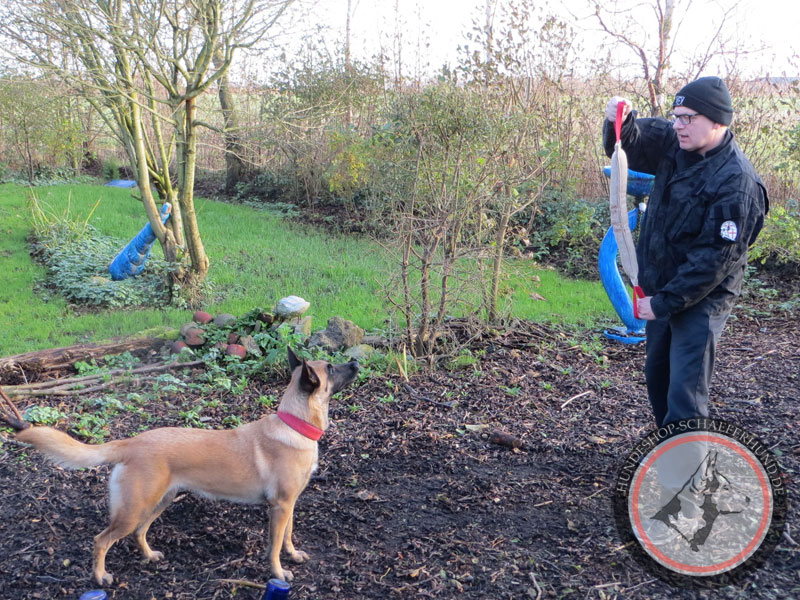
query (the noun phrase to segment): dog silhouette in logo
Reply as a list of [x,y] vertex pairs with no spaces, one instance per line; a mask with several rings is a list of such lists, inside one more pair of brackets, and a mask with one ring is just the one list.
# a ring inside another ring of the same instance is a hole
[[[727,477],[718,470],[717,465],[718,452],[709,451],[701,463],[680,489],[651,519],[658,520],[677,532],[696,553],[707,540],[717,519],[721,516],[742,513],[750,502],[750,498],[734,486]],[[700,513],[700,518],[694,516]]]

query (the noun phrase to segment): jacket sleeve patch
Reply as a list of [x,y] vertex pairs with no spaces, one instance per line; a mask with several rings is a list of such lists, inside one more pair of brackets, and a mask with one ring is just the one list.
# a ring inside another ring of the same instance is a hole
[[714,207],[714,214],[716,226],[716,236],[717,242],[723,244],[737,242],[740,236],[741,210],[739,206],[735,204],[719,205]]
[[727,220],[720,225],[719,234],[722,239],[728,241],[733,242],[737,241],[739,233],[737,224],[731,220]]

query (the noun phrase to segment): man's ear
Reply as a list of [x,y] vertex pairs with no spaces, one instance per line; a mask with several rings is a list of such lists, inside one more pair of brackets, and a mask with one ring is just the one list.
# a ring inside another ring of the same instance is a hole
[[296,368],[302,364],[301,362],[291,348],[287,346],[288,361],[290,369],[290,372],[293,372],[295,368]]
[[304,359],[301,365],[301,376],[299,384],[301,390],[310,394],[316,390],[320,385],[320,380],[316,373],[308,364]]

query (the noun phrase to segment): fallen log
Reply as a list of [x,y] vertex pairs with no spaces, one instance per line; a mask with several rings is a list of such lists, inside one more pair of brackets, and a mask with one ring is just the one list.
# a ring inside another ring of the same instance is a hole
[[177,337],[178,332],[173,330],[160,330],[155,333],[150,331],[140,336],[102,343],[79,344],[71,346],[37,351],[0,358],[0,384],[29,383],[41,379],[44,373],[72,368],[76,362],[96,359],[109,355],[159,349],[164,343]]

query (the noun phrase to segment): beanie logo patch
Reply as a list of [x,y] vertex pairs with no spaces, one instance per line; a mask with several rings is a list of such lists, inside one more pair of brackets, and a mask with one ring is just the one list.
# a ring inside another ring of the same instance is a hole
[[674,102],[674,106],[682,106],[685,99],[685,96],[676,96]]

